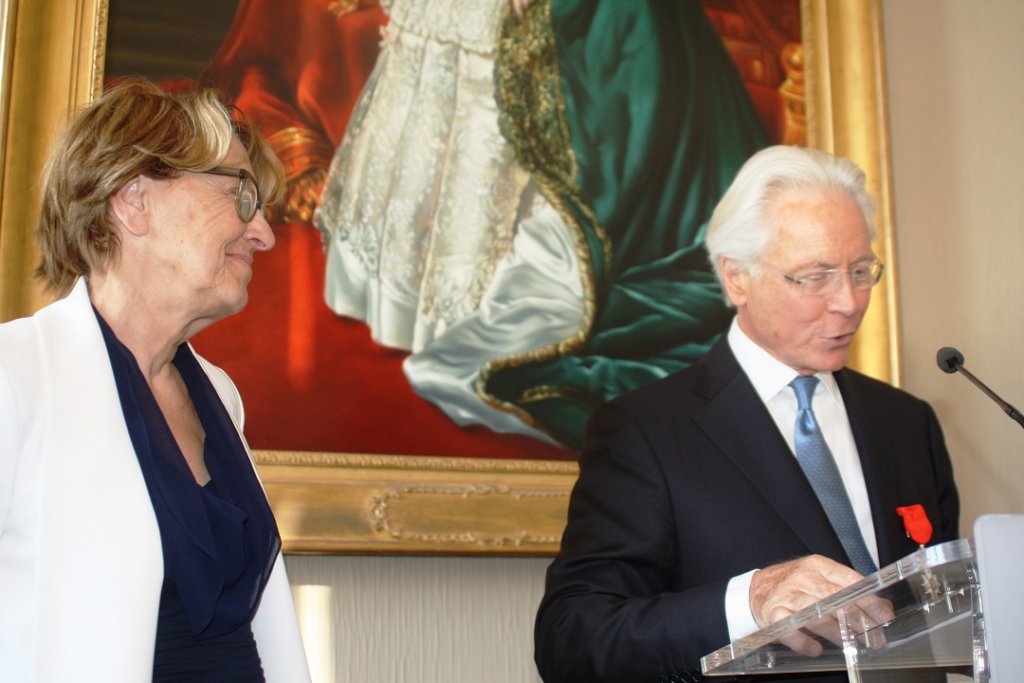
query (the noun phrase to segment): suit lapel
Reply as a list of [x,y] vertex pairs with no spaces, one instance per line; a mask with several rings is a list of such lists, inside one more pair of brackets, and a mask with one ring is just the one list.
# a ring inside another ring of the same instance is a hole
[[898,483],[901,476],[896,462],[881,439],[893,429],[898,429],[898,425],[885,425],[885,411],[876,411],[869,420],[865,415],[866,407],[871,405],[870,398],[864,395],[863,381],[852,371],[843,370],[834,374],[843,398],[860,461],[870,504],[878,549],[880,566],[884,566],[900,559],[905,555],[906,534],[895,508],[899,503]]
[[771,416],[723,339],[714,348],[705,360],[708,371],[697,391],[706,394],[708,405],[694,416],[695,421],[722,452],[758,490],[768,503],[810,551],[828,556],[843,562],[849,562],[838,538],[811,487]]

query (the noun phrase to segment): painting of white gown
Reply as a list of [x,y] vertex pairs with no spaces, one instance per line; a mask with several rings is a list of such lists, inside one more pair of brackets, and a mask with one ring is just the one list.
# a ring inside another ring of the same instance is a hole
[[519,22],[503,0],[394,0],[381,52],[334,159],[314,222],[322,233],[327,254],[325,303],[337,314],[366,321],[379,344],[411,351],[402,366],[413,389],[461,425],[482,424],[497,432],[514,432],[578,447],[590,412],[602,402],[689,365],[704,355],[732,319],[702,247],[706,220],[743,161],[770,141],[736,68],[698,0],[538,0]]
[[380,54],[333,161],[314,221],[322,234],[327,255],[325,301],[336,314],[366,321],[376,342],[412,352],[402,367],[417,394],[441,407],[458,425],[482,424],[498,432],[517,432],[555,443],[546,432],[531,425],[525,413],[485,402],[475,389],[479,369],[489,359],[549,346],[579,333],[584,321],[582,288],[576,251],[567,227],[515,159],[514,151],[499,132],[494,77],[497,38],[505,0],[398,0],[384,5],[389,17]]

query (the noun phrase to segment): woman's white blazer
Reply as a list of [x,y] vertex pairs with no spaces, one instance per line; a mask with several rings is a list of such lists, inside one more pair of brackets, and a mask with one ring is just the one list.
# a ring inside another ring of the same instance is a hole
[[[156,626],[164,566],[158,524],[124,420],[108,354],[82,279],[67,297],[46,307],[33,316],[0,325],[0,679],[8,683],[88,681],[107,683],[137,683],[151,679]],[[286,683],[310,680],[283,560],[279,555],[252,626],[268,681]],[[222,370],[199,358],[241,435],[243,408],[236,387]]]

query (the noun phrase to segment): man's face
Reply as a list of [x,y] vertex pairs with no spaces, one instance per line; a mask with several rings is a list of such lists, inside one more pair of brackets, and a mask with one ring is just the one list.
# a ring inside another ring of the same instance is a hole
[[838,370],[845,364],[852,341],[870,301],[870,289],[855,289],[845,274],[839,287],[828,295],[810,296],[784,277],[831,269],[847,270],[870,263],[873,259],[866,223],[856,202],[842,191],[792,190],[781,195],[775,200],[766,217],[775,234],[762,259],[759,275],[753,276],[728,259],[722,263],[728,297],[736,307],[739,326],[752,340],[775,357],[801,374]]

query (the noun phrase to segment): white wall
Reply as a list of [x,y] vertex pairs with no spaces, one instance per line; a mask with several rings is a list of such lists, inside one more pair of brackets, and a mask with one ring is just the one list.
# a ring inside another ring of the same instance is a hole
[[543,592],[543,575],[549,560],[533,558],[490,558],[332,557],[290,556],[286,560],[314,682],[398,683],[527,682],[540,680],[532,661],[532,628],[535,611]]
[[[961,377],[940,373],[933,358],[938,347],[954,344],[966,355],[966,366],[1012,403],[1024,408],[1024,326],[1024,184],[1019,166],[1024,155],[1024,4],[1014,0],[883,0],[890,104],[905,387],[933,403],[945,428],[963,498],[963,533],[968,534],[977,514],[1000,511],[1024,512],[1024,432]],[[546,559],[505,559],[340,557],[291,557],[288,565],[308,631],[326,661],[315,681],[458,683],[462,681],[519,682],[539,680],[532,664],[532,620],[541,592]]]
[[1024,431],[963,377],[940,372],[934,354],[942,346],[956,346],[965,355],[965,367],[1011,404],[1024,408],[1024,185],[1020,164],[1024,161],[1024,4],[1014,0],[889,0],[883,3],[893,158],[896,236],[905,388],[933,403],[944,427],[963,501],[961,532],[969,536],[976,516],[991,512],[1024,512]]

